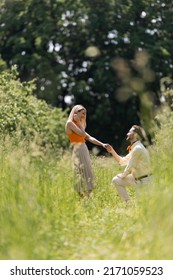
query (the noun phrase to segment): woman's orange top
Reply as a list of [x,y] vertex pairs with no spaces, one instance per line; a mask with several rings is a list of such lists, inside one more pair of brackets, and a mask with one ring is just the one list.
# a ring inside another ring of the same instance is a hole
[[[71,134],[67,134],[68,137],[71,143],[83,143],[87,140],[85,140],[85,136],[81,136],[72,131],[72,133]],[[77,125],[75,121],[73,122]]]
[[73,132],[71,134],[67,134],[68,137],[71,143],[84,143],[85,141],[85,137],[83,136],[81,136]]

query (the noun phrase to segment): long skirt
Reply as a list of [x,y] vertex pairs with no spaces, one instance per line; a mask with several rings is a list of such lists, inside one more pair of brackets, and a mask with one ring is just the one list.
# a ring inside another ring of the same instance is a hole
[[90,161],[90,157],[88,149],[85,143],[77,143],[79,144],[74,144],[73,147],[72,157],[74,169],[75,177],[75,182],[74,186],[75,190],[79,193],[83,193],[89,191],[91,191],[94,187],[94,183],[95,177],[93,172],[92,169]]

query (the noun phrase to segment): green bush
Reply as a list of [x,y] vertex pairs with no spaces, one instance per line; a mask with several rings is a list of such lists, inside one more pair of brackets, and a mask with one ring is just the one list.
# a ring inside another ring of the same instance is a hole
[[6,71],[2,72],[0,76],[0,129],[1,139],[9,135],[16,139],[20,140],[25,140],[30,142],[34,140],[42,147],[45,147],[51,150],[55,150],[61,148],[65,148],[68,143],[64,132],[64,128],[66,117],[65,112],[58,108],[53,108],[49,106],[46,102],[42,100],[38,100],[33,94],[35,87],[34,81],[26,82],[21,82],[18,78],[18,74],[17,70],[15,66],[13,66],[10,73]]

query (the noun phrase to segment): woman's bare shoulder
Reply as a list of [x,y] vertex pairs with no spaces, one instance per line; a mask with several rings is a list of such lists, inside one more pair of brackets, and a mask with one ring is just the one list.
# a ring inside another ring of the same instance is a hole
[[74,121],[68,120],[67,119],[66,126],[67,128],[71,128],[75,126],[76,125],[72,122]]

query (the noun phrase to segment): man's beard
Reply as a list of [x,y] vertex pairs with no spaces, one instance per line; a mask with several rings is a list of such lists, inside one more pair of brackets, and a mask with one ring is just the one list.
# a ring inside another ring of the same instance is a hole
[[126,140],[131,143],[133,142],[133,137],[127,136]]
[[127,135],[126,140],[130,142],[130,137],[128,136]]

